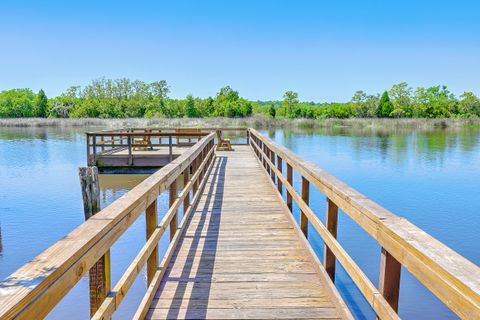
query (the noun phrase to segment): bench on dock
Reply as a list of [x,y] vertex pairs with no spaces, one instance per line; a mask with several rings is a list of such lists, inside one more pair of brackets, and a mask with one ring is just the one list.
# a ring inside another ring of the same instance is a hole
[[[313,164],[301,158],[253,129],[247,129],[247,144],[237,146],[233,152],[216,151],[214,130],[207,133],[195,144],[122,197],[93,216],[83,224],[0,283],[0,319],[39,319],[45,317],[92,267],[101,279],[110,279],[110,269],[116,266],[104,262],[99,268],[98,261],[108,261],[110,248],[141,214],[145,214],[147,240],[118,282],[112,288],[108,281],[99,287],[101,299],[91,299],[91,319],[109,319],[119,307],[134,281],[146,266],[146,292],[137,309],[133,319],[200,318],[223,319],[267,318],[352,319],[352,314],[335,286],[335,267],[339,262],[380,319],[397,319],[401,267],[408,271],[462,319],[480,319],[480,268],[405,219],[395,215]],[[338,212],[346,214],[381,246],[378,258],[380,266],[379,285],[373,283],[337,240]],[[317,188],[326,198],[326,218],[324,224],[309,203],[311,188]],[[318,257],[310,245],[308,235],[317,231],[324,243],[324,256]],[[169,208],[158,222],[158,195],[164,191],[169,192]],[[170,229],[170,243],[164,256],[160,259],[158,249],[159,239]],[[292,214],[294,201],[300,210],[300,220],[297,224]],[[300,190],[295,189],[294,172],[300,177]],[[179,221],[179,210],[183,210],[183,219]],[[183,184],[176,183],[183,178]]]

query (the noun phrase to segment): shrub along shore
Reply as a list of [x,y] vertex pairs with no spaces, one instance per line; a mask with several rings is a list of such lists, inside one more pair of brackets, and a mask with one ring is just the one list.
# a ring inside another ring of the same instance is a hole
[[35,93],[30,89],[13,89],[0,92],[0,118],[28,118],[32,117],[49,118],[116,118],[120,119],[131,118],[243,118],[258,115],[274,119],[295,119],[300,118],[313,119],[382,118],[473,118],[480,117],[480,99],[471,92],[464,92],[458,97],[449,91],[446,86],[419,87],[414,89],[404,82],[393,85],[391,89],[380,94],[368,94],[362,91],[356,91],[350,101],[341,103],[335,102],[310,102],[300,101],[297,93],[292,91],[284,92],[283,100],[273,101],[250,101],[240,96],[239,92],[228,86],[220,89],[214,97],[201,98],[189,95],[184,99],[174,99],[169,97],[170,88],[165,80],[149,83],[124,79],[108,79],[102,78],[93,81],[85,87],[73,86],[57,97],[48,98],[43,90]]

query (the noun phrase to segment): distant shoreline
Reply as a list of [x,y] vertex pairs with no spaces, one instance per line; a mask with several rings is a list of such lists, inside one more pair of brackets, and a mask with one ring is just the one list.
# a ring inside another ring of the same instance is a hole
[[356,118],[342,119],[275,119],[259,116],[244,118],[137,118],[115,119],[85,118],[70,119],[48,118],[8,118],[0,119],[0,128],[15,127],[71,127],[94,126],[110,128],[135,127],[252,127],[261,129],[276,128],[303,128],[305,129],[345,127],[369,129],[395,128],[418,129],[431,129],[454,128],[466,127],[471,126],[480,127],[480,118],[413,119]]

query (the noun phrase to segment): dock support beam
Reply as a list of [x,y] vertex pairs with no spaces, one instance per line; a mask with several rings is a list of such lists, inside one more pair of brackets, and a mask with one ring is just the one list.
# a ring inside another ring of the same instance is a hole
[[[92,267],[89,271],[90,315],[93,316],[105,299],[111,287],[110,272],[110,250],[107,251]],[[98,169],[94,166],[89,167],[83,167],[79,168],[79,175],[81,186],[84,208],[85,220],[87,220],[99,211],[100,211],[100,190],[98,176]]]

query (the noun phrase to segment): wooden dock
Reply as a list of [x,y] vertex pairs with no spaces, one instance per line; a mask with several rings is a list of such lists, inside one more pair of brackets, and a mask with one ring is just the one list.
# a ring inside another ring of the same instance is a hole
[[[191,146],[125,195],[91,217],[68,235],[0,283],[0,319],[40,319],[46,316],[86,273],[90,275],[90,310],[92,319],[110,319],[119,307],[132,284],[146,266],[146,292],[133,318],[138,319],[188,318],[193,319],[266,319],[353,319],[349,309],[337,291],[335,284],[335,267],[339,262],[380,319],[398,319],[401,270],[405,269],[462,319],[480,319],[480,268],[404,219],[395,215],[313,164],[301,158],[252,129],[247,129],[245,144],[234,146],[234,151],[218,151],[215,143],[221,131],[205,133]],[[346,214],[381,246],[380,253],[370,258],[379,260],[380,270],[377,287],[365,274],[336,238],[338,214]],[[112,286],[110,280],[110,248],[142,213],[146,216],[146,242],[118,282]],[[310,191],[314,187],[327,198],[326,212],[315,212],[309,205]],[[309,245],[308,227],[320,235],[324,243],[324,257],[318,257]],[[169,207],[159,222],[158,197],[164,190],[169,192]],[[158,244],[166,229],[170,229],[170,244],[164,256],[159,258]],[[89,162],[103,151],[96,138],[88,142]],[[128,131],[131,150],[135,135],[149,134],[162,138],[165,133],[150,128],[138,133]],[[112,136],[108,144],[127,133],[102,132],[97,137]],[[300,220],[298,225],[291,214],[294,201],[300,209]],[[301,190],[294,188],[294,170],[301,179]],[[318,218],[325,213],[325,224]],[[177,219],[182,209],[182,220]],[[172,149],[173,142],[165,147]]]
[[292,318],[329,319],[345,318],[346,311],[339,295],[326,278],[303,236],[293,220],[290,212],[279,196],[271,181],[255,158],[251,149],[246,146],[237,146],[234,152],[218,152],[197,205],[186,225],[185,230],[147,314],[147,319],[183,318],[200,319]]

